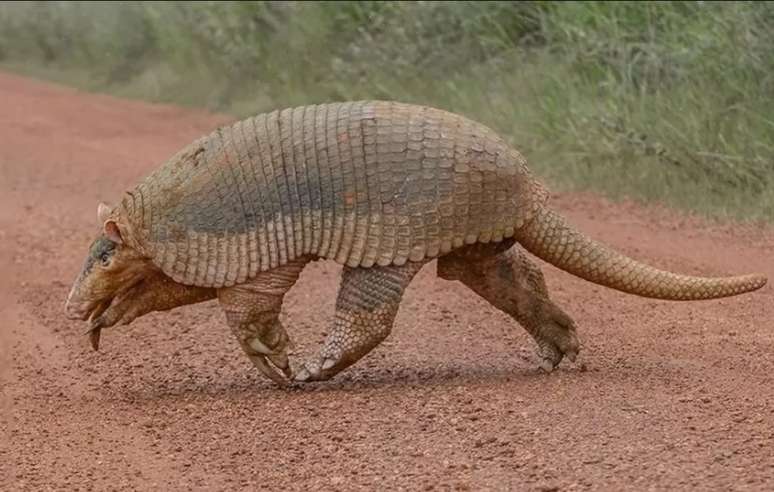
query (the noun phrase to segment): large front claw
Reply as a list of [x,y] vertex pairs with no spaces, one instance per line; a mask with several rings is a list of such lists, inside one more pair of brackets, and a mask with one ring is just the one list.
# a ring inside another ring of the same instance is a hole
[[[292,378],[292,373],[289,369],[287,362],[284,368],[273,362],[276,356],[254,355],[248,355],[253,364],[262,374],[275,383],[281,386],[287,386]],[[283,372],[279,373],[275,367],[280,369]],[[288,356],[284,355],[286,362]]]
[[292,342],[281,323],[277,322],[270,325],[268,329],[258,334],[254,334],[249,338],[242,341],[242,347],[256,368],[265,376],[277,384],[286,386],[293,377],[293,372],[289,362],[288,352],[293,346]]

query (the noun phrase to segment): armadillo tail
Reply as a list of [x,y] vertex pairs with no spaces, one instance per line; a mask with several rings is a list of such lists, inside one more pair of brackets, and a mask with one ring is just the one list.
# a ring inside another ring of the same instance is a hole
[[542,209],[535,218],[517,233],[517,239],[528,251],[559,268],[588,281],[624,292],[645,297],[669,300],[701,300],[728,297],[756,290],[764,286],[767,281],[766,277],[758,274],[718,278],[709,278],[681,275],[657,269],[632,259],[588,238],[568,225],[562,217],[548,209]]

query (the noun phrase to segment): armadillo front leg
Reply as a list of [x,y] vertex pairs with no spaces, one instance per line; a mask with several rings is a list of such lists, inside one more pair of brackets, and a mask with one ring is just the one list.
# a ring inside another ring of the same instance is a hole
[[149,274],[133,288],[121,293],[102,315],[91,322],[92,328],[99,328],[103,326],[124,325],[150,312],[171,310],[177,307],[193,304],[210,300],[216,297],[215,289],[183,285],[176,282],[160,272],[154,272]]
[[537,343],[543,371],[551,372],[565,356],[574,361],[580,347],[574,322],[563,310],[550,300],[543,275],[538,266],[517,247],[507,249],[514,243],[507,241],[500,244],[486,244],[474,245],[441,258],[438,263],[438,276],[450,280],[459,280],[491,304],[512,317],[524,327]]
[[363,268],[344,267],[341,284],[336,304],[335,316],[333,328],[318,355],[303,365],[294,378],[298,381],[323,381],[331,378],[366,355],[390,334],[404,291],[418,271],[422,268],[424,262],[409,262],[401,266],[394,266]]
[[284,385],[288,382],[274,369],[269,365],[268,361],[281,370],[287,379],[293,377],[286,351],[292,344],[279,318],[283,299],[286,293],[293,287],[309,258],[301,258],[273,270],[261,274],[250,282],[232,287],[218,290],[218,297],[222,308],[225,312],[227,322],[243,350],[259,371],[277,384]]

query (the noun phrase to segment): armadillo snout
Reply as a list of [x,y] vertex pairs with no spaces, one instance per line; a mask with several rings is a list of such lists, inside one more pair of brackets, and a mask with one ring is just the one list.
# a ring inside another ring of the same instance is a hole
[[68,297],[67,301],[65,302],[64,309],[67,319],[74,320],[86,320],[88,317],[90,311],[89,307],[89,303],[79,302],[74,302]]

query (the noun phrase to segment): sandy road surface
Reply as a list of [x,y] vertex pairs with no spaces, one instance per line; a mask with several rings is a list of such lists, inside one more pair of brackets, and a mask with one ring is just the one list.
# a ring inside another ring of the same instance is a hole
[[[91,352],[81,323],[64,320],[61,307],[96,226],[97,201],[110,201],[183,145],[227,120],[218,116],[85,94],[8,75],[0,75],[0,294],[2,301],[0,343],[2,437],[0,471],[6,490],[161,490],[172,486],[192,490],[277,489],[293,490],[416,489],[529,490],[774,489],[774,290],[771,285],[744,297],[679,304],[633,297],[587,283],[547,265],[545,271],[554,297],[578,322],[585,347],[577,364],[564,363],[553,375],[540,374],[527,333],[461,286],[434,278],[434,263],[425,268],[409,289],[392,336],[370,356],[332,382],[288,390],[274,388],[257,374],[231,337],[214,302],[146,316],[124,329],[104,331],[101,352]],[[554,205],[587,233],[652,264],[688,273],[707,275],[758,272],[774,277],[774,235],[758,228],[716,227],[663,210],[611,204],[589,195],[555,197]],[[339,267],[320,262],[309,267],[289,296],[283,316],[298,346],[298,357],[310,354],[322,339],[331,316]]]

